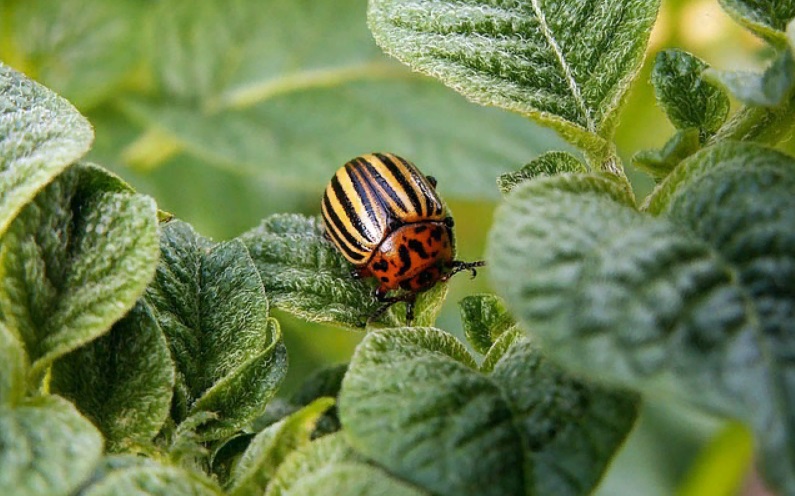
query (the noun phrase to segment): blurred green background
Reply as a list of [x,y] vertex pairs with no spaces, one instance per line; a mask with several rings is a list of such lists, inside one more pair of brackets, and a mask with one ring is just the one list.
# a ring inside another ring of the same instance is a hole
[[[96,140],[89,159],[105,166],[157,200],[160,207],[193,224],[200,233],[218,240],[229,239],[257,225],[262,218],[281,211],[318,215],[322,188],[337,168],[351,157],[370,151],[392,151],[410,159],[439,180],[439,190],[455,214],[460,258],[469,260],[481,258],[493,210],[499,198],[495,176],[518,168],[545,150],[571,148],[551,132],[511,113],[476,106],[431,79],[415,74],[380,53],[366,28],[366,0],[113,0],[0,0],[0,59],[69,98],[95,125]],[[600,489],[601,495],[734,494],[747,475],[752,440],[742,426],[720,423],[659,399],[647,402],[642,419]],[[637,150],[660,147],[674,131],[654,102],[649,76],[654,53],[665,47],[683,47],[720,69],[761,68],[770,55],[763,44],[734,24],[714,0],[664,0],[645,64],[621,118],[616,141],[625,164]],[[307,374],[323,366],[346,361],[362,335],[279,315],[290,355],[290,371],[282,395],[290,394]],[[461,336],[456,302],[465,295],[489,290],[487,268],[478,279],[455,278],[437,326]],[[628,166],[628,173],[640,196],[651,190],[652,180]]]

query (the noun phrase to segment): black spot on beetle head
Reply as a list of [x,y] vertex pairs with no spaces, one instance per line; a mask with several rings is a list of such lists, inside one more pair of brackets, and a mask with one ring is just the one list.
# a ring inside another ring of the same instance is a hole
[[398,252],[402,265],[398,272],[398,275],[402,275],[408,271],[412,265],[411,261],[411,257],[408,248],[404,245],[400,245]]
[[427,259],[428,255],[423,246],[421,242],[414,239],[410,239],[407,244],[410,249],[415,252],[423,259]]

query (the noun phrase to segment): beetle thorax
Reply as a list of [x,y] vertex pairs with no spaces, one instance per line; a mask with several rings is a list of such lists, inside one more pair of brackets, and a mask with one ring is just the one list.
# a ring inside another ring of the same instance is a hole
[[380,281],[380,287],[383,291],[401,288],[411,291],[420,291],[430,288],[441,278],[449,267],[454,255],[453,250],[452,234],[449,227],[442,222],[428,221],[403,225],[389,234],[376,249],[367,265],[368,271]]

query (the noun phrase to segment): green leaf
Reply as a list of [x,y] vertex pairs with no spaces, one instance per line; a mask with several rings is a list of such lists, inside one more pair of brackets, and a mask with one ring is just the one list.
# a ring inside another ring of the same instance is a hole
[[93,132],[90,124],[72,105],[52,92],[0,62],[0,134],[3,138],[0,143],[0,237],[4,233],[15,216],[35,195],[42,188],[70,164],[78,159],[87,152],[93,139]]
[[93,425],[89,422],[68,402],[56,396],[49,396],[25,401],[14,408],[0,407],[0,493],[30,496],[39,495],[46,496],[69,495],[89,476],[102,455],[102,437]]
[[[296,392],[292,395],[291,400],[293,404],[305,406],[319,398],[328,397],[337,398],[344,376],[347,372],[348,368],[347,363],[321,369],[309,375],[304,381]],[[312,437],[318,437],[335,432],[341,429],[336,404],[328,409],[318,421]]]
[[321,438],[307,445],[301,447],[288,455],[285,461],[279,467],[272,482],[267,488],[266,496],[278,496],[287,495],[298,486],[315,474],[325,471],[337,464],[363,462],[363,458],[356,453],[345,440],[343,433],[335,433]]
[[[467,198],[496,199],[498,195],[490,180],[530,156],[564,143],[551,132],[529,124],[521,118],[491,109],[477,108],[431,80],[418,77],[380,53],[363,21],[366,0],[341,0],[323,5],[305,0],[270,2],[267,8],[246,0],[206,0],[199,5],[186,0],[167,0],[151,8],[154,26],[150,52],[159,94],[147,101],[132,99],[123,102],[124,112],[151,132],[159,133],[194,157],[295,191],[314,192],[318,196],[335,170],[354,156],[373,151],[393,151],[412,160],[438,179],[443,193]],[[160,161],[153,151],[150,164]]]
[[795,211],[795,165],[792,158],[757,145],[731,143],[701,151],[680,165],[658,190],[650,211],[668,210],[670,218],[653,218],[618,204],[603,194],[572,194],[554,179],[531,183],[517,189],[497,212],[487,254],[495,284],[525,326],[544,338],[547,350],[561,363],[580,374],[593,375],[657,396],[666,395],[751,423],[760,442],[763,468],[773,487],[791,487],[795,475],[790,410],[792,386],[787,381],[786,355],[795,315],[794,289],[795,264],[793,218]]
[[26,390],[26,382],[28,365],[27,357],[21,342],[17,338],[0,319],[0,408],[7,406],[13,406],[24,398]]
[[724,126],[707,142],[711,145],[729,141],[749,141],[774,145],[788,138],[795,124],[795,98],[792,98],[783,105],[776,107],[766,107],[744,106],[732,115]]
[[142,300],[129,313],[112,327],[109,333],[57,360],[53,366],[50,385],[51,390],[70,400],[103,432],[109,452],[129,451],[148,445],[158,433],[169,414],[174,383],[174,368],[165,338],[150,309]]
[[177,369],[175,403],[172,414],[177,422],[190,421],[191,417],[204,418],[211,412],[215,419],[200,422],[198,434],[201,440],[220,439],[238,430],[261,414],[286,374],[286,354],[277,321],[269,316],[269,304],[259,275],[245,247],[238,241],[215,244],[197,234],[187,223],[172,220],[163,226],[161,238],[161,261],[155,279],[147,290],[146,296],[167,339]]
[[[208,0],[199,5],[187,0],[167,0],[152,8],[153,29],[149,52],[157,83],[168,96],[184,101],[197,101],[205,105],[228,106],[263,97],[262,93],[283,90],[281,76],[293,70],[299,74],[317,74],[329,69],[348,68],[371,62],[377,52],[362,24],[363,4],[355,0],[340,0],[333,4],[319,4],[306,0],[295,2],[272,2],[266,10],[258,3],[245,0]],[[339,32],[339,25],[359,27],[343,33]],[[294,44],[299,38],[302,42],[299,50]]]
[[132,307],[153,275],[157,260],[157,239],[156,206],[150,198],[132,193],[127,185],[100,168],[89,165],[74,165],[59,176],[36,196],[35,200],[22,210],[0,242],[0,317],[23,342],[32,364],[30,375],[35,382],[54,360],[103,334]]
[[467,296],[458,302],[462,322],[466,338],[476,351],[482,354],[487,353],[499,336],[515,325],[515,321],[507,311],[502,301],[496,296],[489,294]]
[[390,477],[383,471],[364,463],[349,464],[341,462],[299,483],[284,494],[292,496],[334,496],[342,494],[364,496],[379,496],[383,495],[398,496],[421,496],[426,493],[419,491],[407,484]]
[[696,128],[679,129],[661,150],[644,150],[635,154],[632,159],[634,166],[650,174],[655,180],[665,179],[678,164],[701,148],[700,131]]
[[679,195],[682,188],[686,183],[710,170],[719,166],[726,166],[730,164],[751,169],[762,167],[771,160],[778,160],[784,156],[770,152],[768,148],[754,144],[726,142],[719,145],[706,148],[693,155],[681,163],[645,200],[642,209],[654,215],[662,214],[669,206],[675,196]]
[[738,100],[750,106],[773,107],[781,106],[792,94],[795,83],[795,59],[793,59],[792,49],[788,48],[781,53],[762,74],[745,71],[720,71],[710,70],[706,72],[707,79],[712,79],[726,87]]
[[396,328],[369,333],[357,348],[342,386],[339,408],[345,432],[353,447],[387,468],[391,472],[435,494],[572,494],[589,494],[631,428],[636,415],[637,399],[632,395],[609,391],[566,376],[560,369],[543,359],[536,347],[516,332],[505,332],[497,341],[511,340],[499,357],[488,360],[494,366],[483,375],[462,345],[450,335],[432,328]]
[[263,494],[269,482],[287,455],[302,446],[309,444],[310,438],[318,420],[334,403],[333,398],[321,398],[261,432],[253,439],[232,472],[227,493],[233,496],[244,496],[250,494]]
[[[656,219],[619,204],[601,192],[574,192],[561,188],[560,180],[553,178],[518,187],[497,210],[487,253],[494,285],[524,326],[543,338],[549,353],[578,374],[591,374],[637,388],[672,393],[687,398],[697,394],[699,401],[717,408],[730,409],[723,390],[709,380],[730,371],[740,358],[718,348],[719,343],[746,330],[745,297],[733,281],[731,270],[703,241],[665,219]],[[679,371],[676,381],[659,374],[670,370]]]
[[[348,327],[360,327],[382,305],[372,294],[375,287],[375,281],[354,279],[351,275],[352,267],[323,236],[323,228],[319,219],[292,214],[286,214],[267,217],[258,227],[238,237],[248,248],[260,274],[270,301],[275,306],[314,322],[326,322]],[[426,325],[434,321],[446,293],[446,284],[438,284],[432,289],[419,295],[415,309],[415,324]],[[394,324],[405,321],[405,311],[403,303],[394,306],[380,321]]]
[[637,395],[596,386],[574,378],[545,358],[537,346],[514,329],[501,335],[487,356],[481,369],[500,387],[511,404],[515,423],[524,436],[526,454],[528,449],[532,454],[532,475],[534,494],[545,495],[552,494],[561,495],[590,494],[597,484],[633,426],[638,414],[639,402]]
[[292,395],[291,400],[294,404],[305,406],[319,398],[324,397],[337,397],[344,376],[347,372],[348,368],[348,364],[340,364],[321,369],[313,373],[307,377],[296,392]]
[[524,166],[519,171],[503,174],[497,178],[497,183],[499,190],[503,193],[508,193],[518,184],[524,181],[540,176],[549,176],[567,172],[576,173],[586,173],[587,169],[577,158],[566,152],[552,151],[543,154]]
[[[494,177],[511,169],[531,156],[552,148],[567,148],[565,142],[546,129],[530,124],[519,116],[475,106],[438,84],[426,79],[406,79],[409,74],[386,75],[373,82],[365,69],[364,75],[350,82],[339,82],[321,87],[289,88],[254,105],[208,113],[200,107],[167,100],[125,100],[122,108],[131,119],[170,137],[190,155],[220,167],[301,193],[316,192],[318,205],[323,189],[336,169],[355,156],[372,151],[392,151],[413,161],[426,173],[438,178],[440,191],[444,196],[495,200],[499,195],[493,184]],[[274,76],[278,80],[302,76],[289,74]]]
[[[746,400],[740,403],[745,419],[750,422],[761,445],[763,473],[770,482],[782,490],[795,485],[795,420],[792,415],[795,405],[795,381],[789,353],[795,346],[795,222],[795,159],[774,150],[751,144],[723,146],[735,155],[735,159],[707,165],[701,174],[693,174],[677,191],[667,208],[667,213],[674,221],[684,225],[709,244],[733,270],[736,285],[741,288],[746,298],[743,307],[733,309],[737,315],[744,309],[748,320],[745,336],[737,336],[742,340],[747,340],[745,358],[752,361],[731,374],[741,373],[749,380],[742,387]],[[763,367],[768,384],[764,386],[750,382],[751,370]],[[712,340],[720,336],[712,333]]]
[[221,490],[214,482],[194,471],[184,470],[178,467],[160,464],[149,458],[130,456],[118,455],[105,458],[96,471],[90,484],[85,487],[79,492],[79,496],[113,496],[130,495],[165,496],[182,495],[205,496],[219,496],[223,494]]
[[573,0],[537,0],[519,3],[506,1],[490,2],[479,0],[464,3],[421,0],[371,0],[368,15],[369,23],[377,42],[386,52],[419,71],[436,77],[474,102],[513,110],[554,128],[571,142],[591,152],[604,150],[615,129],[617,111],[632,80],[640,67],[659,2],[634,0],[599,4],[578,2]]
[[348,446],[341,433],[326,436],[300,448],[289,455],[279,468],[273,480],[266,492],[266,496],[304,496],[347,495],[370,496],[384,495],[397,496],[420,496],[427,494],[399,481],[373,465],[368,464]]
[[[319,398],[337,398],[342,381],[347,369],[347,364],[338,364],[316,370],[307,376],[288,400],[276,398],[269,404],[264,413],[247,427],[246,431],[255,433],[259,432],[294,413],[302,407],[310,404]],[[314,438],[323,436],[340,430],[341,426],[338,418],[336,404],[325,411],[318,421],[312,436]]]
[[135,64],[140,58],[138,35],[141,31],[141,14],[144,10],[139,2],[128,0],[105,2],[101,0],[41,0],[34,2],[4,2],[4,23],[0,43],[0,58],[50,87],[84,110],[100,103],[113,92],[128,83]]
[[657,54],[652,72],[651,80],[655,90],[657,101],[673,124],[679,129],[698,128],[704,137],[717,131],[725,121],[729,113],[730,103],[728,96],[721,88],[702,78],[702,74],[709,66],[703,61],[690,53],[677,49],[667,49]]
[[776,0],[772,1],[760,0],[718,0],[721,5],[735,20],[758,36],[776,45],[784,45],[788,42],[785,33],[787,25],[795,16],[795,3],[791,0]]

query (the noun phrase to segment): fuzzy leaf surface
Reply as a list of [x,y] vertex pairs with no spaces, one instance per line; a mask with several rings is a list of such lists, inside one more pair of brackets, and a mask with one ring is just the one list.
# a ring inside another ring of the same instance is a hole
[[88,150],[93,140],[93,130],[87,120],[68,102],[51,91],[0,62],[0,134],[3,138],[0,142],[0,236],[4,233],[15,216],[35,195],[42,188],[69,165],[84,155]]
[[708,171],[719,166],[747,167],[753,169],[763,167],[772,160],[784,160],[784,156],[777,154],[771,154],[767,147],[740,143],[725,143],[718,146],[713,146],[706,148],[691,156],[670,174],[645,200],[642,209],[654,215],[660,215],[668,210],[673,199],[679,195],[683,187],[694,178],[704,174]]
[[178,467],[161,464],[150,458],[126,455],[107,456],[94,472],[91,483],[78,492],[79,496],[115,496],[119,495],[162,496],[182,495],[201,496],[219,496],[223,494],[220,488],[212,481],[202,476],[197,472],[183,469]]
[[384,471],[368,463],[349,446],[342,433],[325,436],[291,453],[279,468],[273,481],[268,487],[265,496],[329,496],[341,494],[363,496],[422,496],[428,494],[393,478]]
[[482,354],[488,353],[499,336],[515,325],[515,322],[505,307],[501,299],[492,294],[469,295],[458,302],[462,322],[466,338],[476,351]]
[[[347,262],[331,243],[323,237],[323,227],[319,219],[293,214],[269,216],[257,227],[238,237],[248,248],[260,274],[270,301],[275,306],[311,321],[331,323],[347,327],[360,327],[381,305],[372,294],[376,283],[372,280],[356,280],[351,275],[353,266]],[[434,321],[446,293],[446,284],[437,284],[434,288],[419,295],[415,308],[415,324],[428,325]],[[405,322],[405,308],[403,304],[396,304],[390,309],[380,322],[395,325]]]
[[161,239],[161,261],[154,280],[146,292],[146,297],[166,337],[177,369],[174,407],[171,413],[177,422],[212,413],[218,416],[198,427],[201,439],[218,439],[229,435],[260,415],[286,374],[286,354],[277,321],[269,316],[269,304],[260,278],[244,245],[237,241],[216,244],[200,236],[186,222],[172,221],[163,225]]
[[[724,154],[732,154],[736,159],[714,163],[707,153],[696,159],[707,161],[699,168],[695,161],[688,164],[702,173],[693,173],[677,191],[666,211],[667,215],[676,222],[686,226],[703,239],[733,268],[740,286],[750,300],[746,305],[749,314],[754,321],[752,340],[755,353],[747,353],[748,358],[754,358],[760,363],[749,363],[746,368],[764,366],[767,371],[767,387],[751,384],[745,385],[745,417],[753,426],[761,445],[763,471],[769,480],[782,489],[791,487],[795,481],[795,420],[792,413],[795,408],[795,363],[792,358],[795,351],[795,217],[795,160],[791,157],[764,147],[748,144],[726,144]],[[768,398],[758,397],[763,390]]]
[[547,350],[568,368],[656,395],[666,394],[728,416],[743,418],[753,426],[760,440],[763,471],[774,488],[793,486],[792,419],[788,413],[793,389],[789,382],[789,328],[795,300],[790,275],[795,269],[795,255],[792,251],[795,177],[792,159],[760,146],[731,143],[701,151],[679,166],[657,191],[650,210],[659,211],[662,204],[671,218],[651,218],[597,193],[572,195],[554,178],[519,187],[498,211],[488,252],[495,284],[525,326],[544,338]]
[[649,174],[657,180],[665,179],[678,164],[701,148],[700,130],[696,128],[688,128],[677,131],[660,150],[643,150],[637,153],[632,157],[633,165]]
[[95,465],[100,461],[103,446],[101,433],[68,402],[56,396],[26,400],[12,408],[0,407],[0,494],[20,494],[31,496],[70,495],[85,480],[90,476]]
[[101,430],[106,440],[106,449],[110,452],[120,452],[149,444],[159,431],[169,414],[174,383],[174,367],[165,338],[150,309],[142,300],[132,310],[111,328],[110,332],[57,360],[53,366],[50,386],[52,391],[68,399]]
[[369,23],[377,42],[386,52],[419,71],[435,77],[476,103],[509,109],[534,118],[556,129],[575,144],[591,149],[605,146],[603,140],[612,137],[616,114],[627,88],[640,66],[659,2],[631,0],[622,2],[558,0],[534,0],[526,2],[468,0],[463,2],[420,0],[371,0],[368,15]]
[[668,49],[658,53],[653,67],[651,79],[658,103],[663,109],[673,124],[679,129],[696,128],[706,135],[716,132],[726,120],[730,106],[728,95],[721,89],[702,77],[702,73],[709,67],[705,62],[690,53],[676,49]]
[[4,324],[0,319],[0,407],[7,406],[12,406],[24,398],[26,390],[26,383],[28,363],[27,356],[21,342]]
[[229,486],[227,493],[233,496],[244,496],[250,494],[264,494],[268,484],[287,455],[300,447],[308,444],[317,422],[328,408],[334,404],[334,400],[330,398],[323,398],[315,401],[277,423],[270,426],[255,436],[232,471]]
[[735,20],[758,36],[774,44],[782,45],[787,42],[785,32],[788,24],[795,16],[795,2],[791,0],[718,0],[721,5]]
[[0,317],[21,339],[32,364],[31,379],[38,378],[54,360],[103,334],[134,305],[154,273],[158,252],[156,208],[152,199],[131,192],[128,186],[102,169],[89,165],[74,165],[46,187],[19,213],[0,243]]
[[737,338],[750,330],[743,291],[734,283],[730,267],[702,241],[666,219],[646,216],[598,191],[571,192],[569,183],[564,190],[559,178],[549,178],[524,185],[513,192],[497,211],[487,253],[495,286],[525,327],[544,338],[547,350],[568,367],[582,374],[600,372],[598,376],[647,391],[657,389],[687,397],[697,394],[704,403],[731,410],[725,388],[731,380],[720,381],[721,375],[736,374],[744,340]]
[[463,345],[448,334],[433,328],[394,328],[369,333],[355,352],[341,390],[339,409],[345,433],[354,448],[406,480],[435,494],[552,494],[573,495],[590,493],[635,421],[637,401],[636,396],[595,387],[565,375],[562,370],[543,359],[535,346],[517,332],[502,333],[494,347],[501,352],[487,360],[492,367],[481,372]]
[[578,158],[566,152],[552,151],[543,154],[524,166],[518,171],[504,174],[498,177],[497,182],[498,187],[503,194],[509,192],[518,184],[524,181],[540,176],[546,176],[564,173],[586,173],[587,169]]

